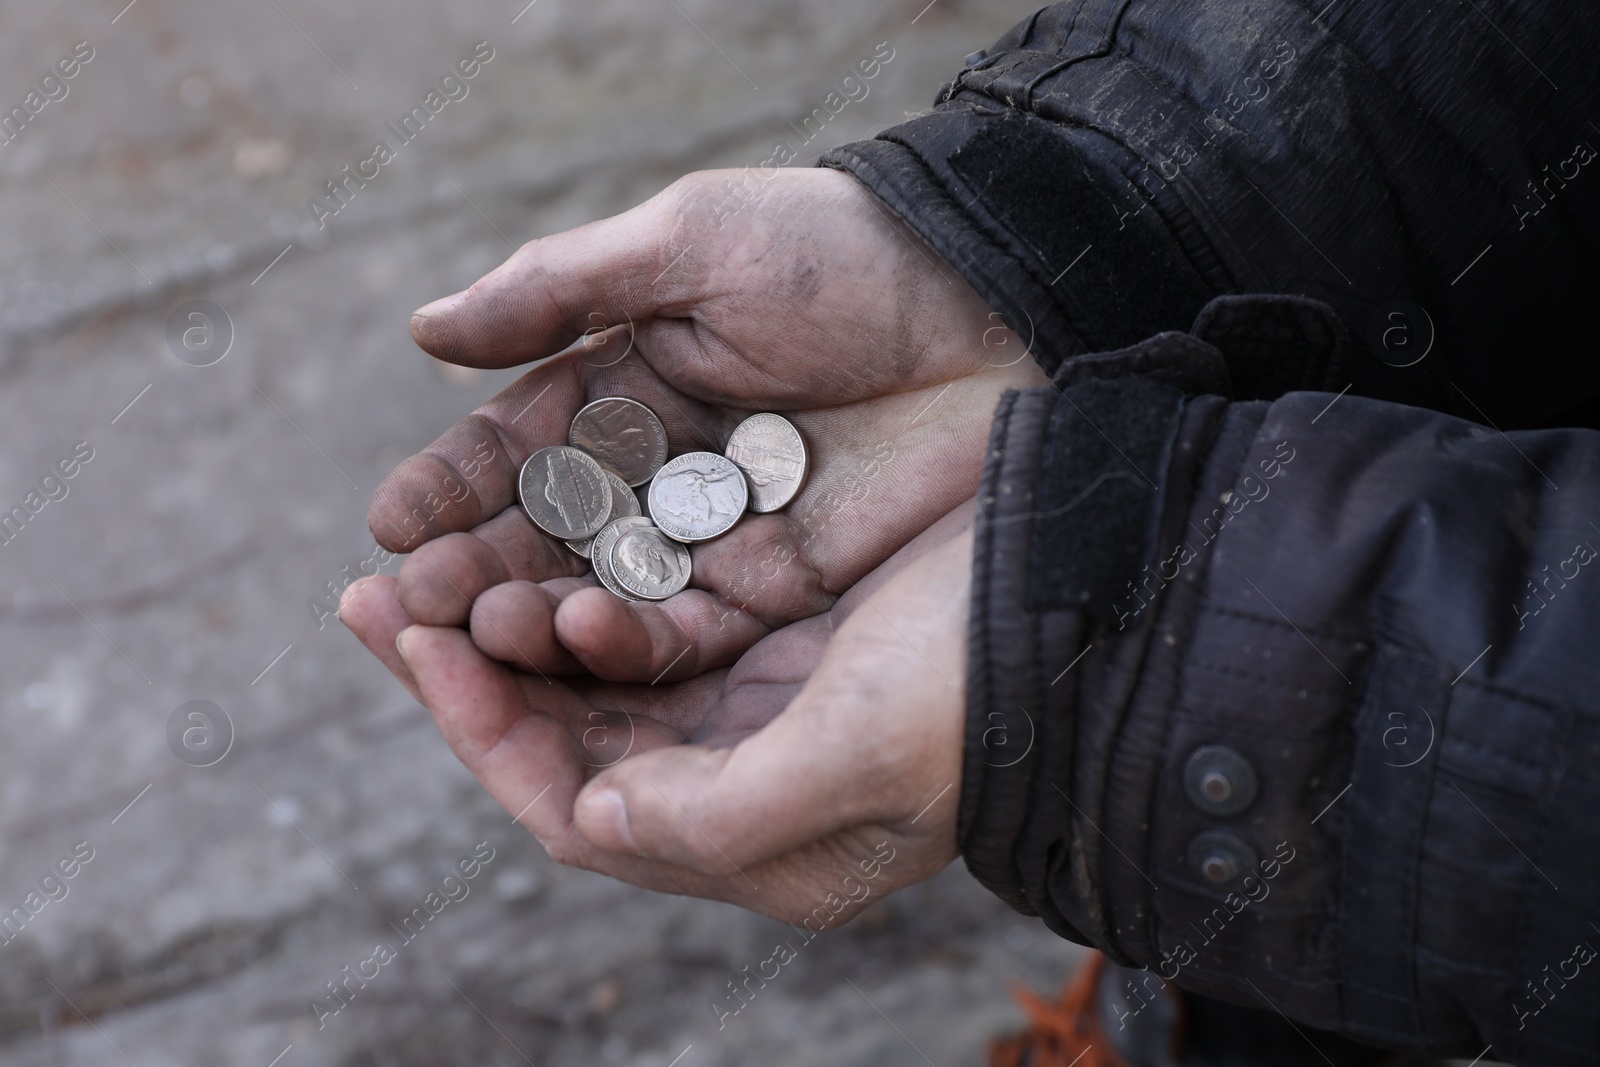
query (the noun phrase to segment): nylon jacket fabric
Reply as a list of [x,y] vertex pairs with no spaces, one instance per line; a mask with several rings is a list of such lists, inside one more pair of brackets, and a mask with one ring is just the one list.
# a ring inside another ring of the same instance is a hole
[[[957,268],[1052,369],[1070,355],[1124,347],[1161,330],[1186,330],[1208,298],[1225,293],[1288,292],[1332,305],[1365,357],[1349,369],[1354,391],[1519,427],[1554,420],[1573,400],[1600,392],[1600,361],[1572,358],[1568,324],[1574,309],[1592,306],[1600,240],[1600,5],[1570,0],[1450,0],[1432,5],[1280,0],[1076,0],[1047,7],[1017,27],[946,87],[936,108],[878,136],[828,153],[823,162],[853,172]],[[1397,299],[1425,309],[1434,341],[1429,357],[1404,368],[1417,350],[1386,351],[1380,342]]]
[[[1600,106],[1600,8],[1525,0],[1383,7],[1348,3],[1086,0],[1044,8],[947,85],[935,110],[823,159],[856,175],[968,279],[1054,376],[1054,386],[1006,395],[996,416],[979,497],[969,655],[969,729],[959,832],[968,868],[1013,906],[1166,982],[1378,1044],[1529,1064],[1591,1064],[1600,1058],[1599,898],[1600,614],[1600,437],[1591,431],[1600,371],[1584,325],[1600,302]],[[1237,815],[1206,814],[1184,784],[1187,761],[1212,744],[1231,747],[1253,767],[1258,795]],[[1241,873],[1220,885],[1203,872],[1219,838]]]

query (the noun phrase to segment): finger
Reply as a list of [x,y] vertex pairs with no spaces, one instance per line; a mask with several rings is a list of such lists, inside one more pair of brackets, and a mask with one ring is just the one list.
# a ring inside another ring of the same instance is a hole
[[420,624],[440,626],[461,626],[467,622],[475,599],[492,586],[514,580],[541,581],[580,574],[588,569],[584,561],[563,544],[537,530],[519,507],[512,507],[468,533],[450,533],[420,545],[404,563],[399,576],[399,597],[407,612]]
[[555,613],[555,632],[560,641],[582,665],[598,677],[613,681],[658,684],[685,678],[731,663],[769,631],[759,620],[700,590],[688,590],[660,603],[628,603],[605,590],[596,588],[575,593],[561,602]]
[[583,386],[570,361],[562,360],[530,372],[453,427],[419,453],[400,463],[378,486],[369,505],[368,522],[376,541],[393,552],[410,552],[423,543],[445,533],[469,530],[504,511],[516,501],[521,464],[538,448],[566,442],[572,416],[583,404]]
[[415,679],[398,652],[396,641],[398,634],[414,622],[400,605],[396,593],[396,578],[379,575],[360,579],[352,584],[343,592],[337,616],[395,676],[420,703],[422,698]]
[[[602,852],[576,832],[571,820],[572,802],[585,778],[617,757],[607,747],[621,740],[621,735],[583,739],[583,731],[594,727],[584,703],[562,685],[519,674],[486,658],[463,632],[455,629],[412,626],[403,631],[397,643],[443,736],[459,760],[501,806],[534,835],[556,862],[596,870],[650,888],[717,897],[724,893],[716,882],[634,857]],[[635,748],[672,743],[668,733],[641,720],[632,734]]]
[[413,626],[403,632],[403,651],[440,729],[458,758],[505,810],[537,838],[556,862],[589,869],[651,889],[732,901],[773,916],[804,916],[819,897],[815,887],[824,868],[831,882],[870,849],[824,850],[786,869],[704,873],[629,853],[601,850],[577,831],[572,821],[573,801],[585,776],[606,773],[662,751],[681,749],[676,731],[640,715],[589,709],[560,683],[547,683],[497,666],[479,653],[459,630]]
[[[408,552],[445,533],[469,530],[512,507],[519,498],[520,469],[528,456],[541,447],[566,443],[573,415],[587,402],[606,396],[628,396],[649,406],[661,419],[672,453],[700,449],[718,451],[738,420],[730,413],[688,397],[667,385],[627,346],[619,357],[611,354],[623,341],[615,338],[604,347],[575,351],[571,356],[532,371],[457,424],[421,452],[400,463],[379,485],[369,506],[368,521],[375,538],[391,551]],[[542,537],[529,523],[524,532],[528,540]]]
[[[581,747],[564,723],[550,714],[530,713],[520,679],[508,668],[489,660],[472,643],[468,635],[457,629],[412,626],[401,632],[397,644],[418,685],[425,703],[455,755],[483,786],[557,858],[571,854],[570,803],[587,773]],[[547,701],[577,703],[555,683],[548,683]],[[582,711],[568,707],[567,715],[581,718]]]
[[[688,746],[644,754],[600,773],[575,801],[575,820],[585,837],[600,847],[637,854],[706,873],[742,871],[827,835],[866,822],[912,822],[920,808],[959,780],[963,727],[966,588],[971,540],[956,538],[895,579],[844,623],[800,695],[776,720],[731,749],[717,751]],[[927,828],[940,834],[954,823],[937,818]]]
[[[411,320],[412,337],[426,352],[448,362],[477,367],[505,367],[556,354],[587,331],[619,325],[655,314],[666,298],[685,299],[687,279],[701,259],[684,253],[693,237],[672,248],[674,205],[680,201],[681,184],[622,214],[524,244],[507,261],[466,290],[417,309]],[[677,273],[667,286],[658,285],[670,264]],[[691,263],[670,262],[680,255]]]
[[471,607],[470,632],[477,647],[493,658],[528,671],[556,674],[578,673],[585,668],[558,640],[554,621],[557,609],[565,597],[560,591],[535,582],[518,580],[494,585],[477,596]]

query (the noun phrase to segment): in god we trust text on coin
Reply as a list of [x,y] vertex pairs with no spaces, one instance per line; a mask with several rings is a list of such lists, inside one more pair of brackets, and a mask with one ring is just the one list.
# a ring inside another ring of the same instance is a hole
[[569,429],[569,444],[590,454],[604,467],[615,472],[631,487],[647,483],[666,461],[668,445],[666,433],[656,414],[643,404],[625,397],[607,397],[589,403],[576,414]]
[[652,479],[648,495],[648,512],[659,528],[675,540],[692,543],[717,537],[734,526],[747,508],[749,493],[744,473],[724,456],[708,452],[689,452],[668,461]]
[[651,527],[651,520],[642,516],[632,516],[618,519],[606,525],[594,538],[591,553],[591,562],[596,576],[602,586],[615,595],[630,601],[642,599],[619,584],[611,566],[611,551],[620,536],[630,529]]

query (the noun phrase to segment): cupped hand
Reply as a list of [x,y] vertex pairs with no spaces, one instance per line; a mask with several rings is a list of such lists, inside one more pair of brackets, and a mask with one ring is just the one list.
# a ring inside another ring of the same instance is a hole
[[[418,310],[411,327],[418,344],[438,358],[469,366],[505,366],[539,360],[580,341],[576,349],[542,364],[391,473],[376,492],[368,517],[375,536],[387,549],[412,552],[386,602],[359,618],[409,619],[433,626],[462,626],[493,656],[545,675],[588,673],[616,682],[672,681],[726,666],[776,630],[827,611],[839,596],[975,489],[999,392],[1045,381],[1021,342],[936,255],[893,221],[853,178],[834,170],[695,173],[624,215],[532,242],[468,290]],[[795,423],[809,442],[811,470],[801,494],[782,512],[746,516],[726,536],[694,547],[692,588],[661,604],[628,604],[580,578],[587,563],[533,526],[516,505],[519,466],[537,448],[565,442],[571,418],[584,403],[608,395],[629,395],[656,410],[668,432],[670,453],[721,449],[733,427],[753,410],[779,410]]]
[[366,578],[346,591],[341,614],[429,708],[456,755],[505,809],[535,835],[553,858],[649,888],[723,900],[818,931],[846,921],[871,900],[933,874],[957,855],[955,828],[964,734],[965,654],[972,548],[970,503],[940,520],[860,581],[825,613],[787,626],[756,643],[731,667],[660,685],[541,677],[487,657],[461,629],[413,625],[399,606],[391,577]]

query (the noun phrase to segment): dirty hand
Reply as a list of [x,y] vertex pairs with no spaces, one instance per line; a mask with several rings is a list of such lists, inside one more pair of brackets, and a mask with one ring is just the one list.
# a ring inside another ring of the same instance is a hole
[[[418,310],[411,327],[418,344],[440,359],[473,367],[506,366],[542,359],[583,338],[583,347],[541,365],[390,474],[373,497],[368,522],[386,548],[412,552],[396,583],[364,583],[377,617],[402,613],[430,626],[462,626],[493,657],[548,675],[591,674],[617,682],[674,681],[725,666],[776,629],[827,611],[838,596],[975,490],[996,398],[1003,389],[1043,384],[1044,377],[1019,340],[937,256],[897,226],[854,179],[838,171],[815,169],[692,174],[625,214],[530,243],[468,290]],[[694,546],[692,587],[662,603],[627,604],[580,576],[587,562],[534,527],[517,504],[518,468],[533,450],[565,441],[570,421],[582,404],[607,395],[627,395],[653,408],[667,429],[670,453],[721,449],[733,426],[754,410],[782,411],[808,439],[812,469],[801,493],[782,512],[747,516],[723,538]],[[399,666],[388,640],[366,642],[391,667]],[[740,179],[756,187],[747,199],[727,190]]]
[[425,702],[456,755],[498,802],[536,836],[554,859],[646,887],[728,901],[817,933],[847,921],[871,900],[934,874],[957,855],[955,825],[964,737],[965,655],[972,545],[970,502],[942,519],[843,595],[828,613],[786,626],[755,644],[731,667],[665,685],[540,677],[494,660],[457,627],[413,625],[391,595],[370,595],[391,578],[367,578],[346,591],[342,614],[373,648],[403,649],[394,671]]

